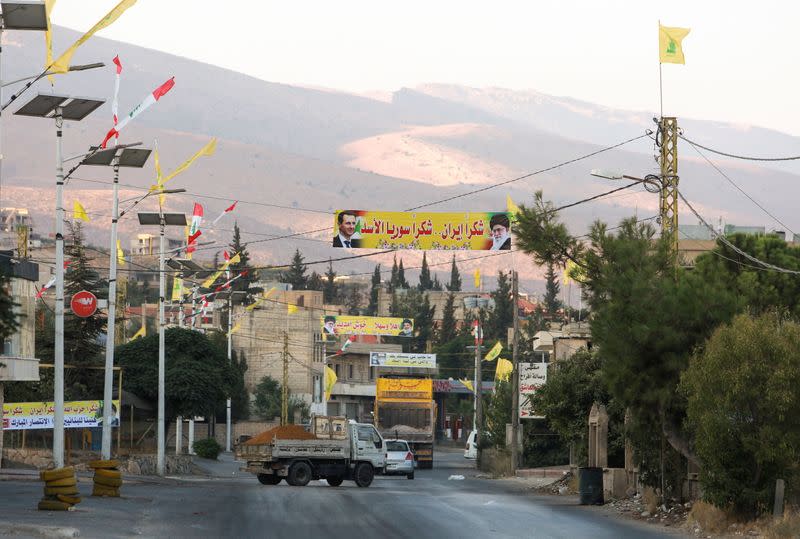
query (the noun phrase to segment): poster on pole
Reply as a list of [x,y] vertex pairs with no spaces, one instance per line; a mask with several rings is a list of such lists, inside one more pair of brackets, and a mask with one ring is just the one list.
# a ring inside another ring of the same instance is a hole
[[[53,429],[54,423],[54,402],[25,402],[21,403],[3,403],[3,430]],[[98,399],[93,401],[72,401],[64,403],[64,428],[89,428],[102,426],[103,420],[103,401]],[[120,425],[120,400],[112,400],[112,407],[113,416],[111,426],[115,427]]]
[[355,248],[435,250],[511,250],[510,217],[509,212],[396,212],[365,210],[338,210],[334,216],[333,247]]
[[327,315],[320,318],[322,335],[325,340],[334,340],[336,335],[371,335],[412,337],[414,329],[414,320],[407,318],[375,317],[363,316]]
[[539,388],[546,383],[548,363],[519,363],[519,419],[542,419],[544,416],[536,414],[531,402],[532,397]]
[[436,354],[412,353],[386,352],[370,352],[370,367],[388,367],[411,368],[425,368],[436,369]]

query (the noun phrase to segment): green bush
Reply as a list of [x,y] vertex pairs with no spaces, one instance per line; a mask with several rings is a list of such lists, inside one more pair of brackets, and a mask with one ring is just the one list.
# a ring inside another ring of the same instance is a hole
[[193,444],[193,449],[196,454],[201,457],[216,460],[223,447],[213,438],[208,438],[195,441]]

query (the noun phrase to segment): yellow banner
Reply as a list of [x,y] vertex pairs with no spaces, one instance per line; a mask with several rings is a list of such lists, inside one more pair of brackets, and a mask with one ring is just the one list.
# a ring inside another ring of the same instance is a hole
[[463,213],[415,212],[392,212],[361,210],[338,210],[334,218],[333,247],[357,248],[434,250],[511,250],[510,221],[509,212],[467,212]]
[[361,316],[341,316],[327,315],[320,318],[321,324],[321,332],[326,339],[331,338],[335,335],[372,335],[413,337],[414,325],[414,320],[406,318],[375,317]]
[[433,397],[433,383],[431,379],[378,378],[376,384],[376,398],[381,399],[414,399],[431,400]]
[[682,47],[682,41],[691,30],[687,28],[671,27],[666,27],[659,24],[659,61],[662,63],[668,63],[685,64],[685,59]]
[[[25,402],[21,403],[3,403],[3,430],[52,429],[54,424],[54,402]],[[95,400],[93,401],[73,401],[64,403],[64,428],[86,428],[102,426],[103,412],[103,400]],[[113,414],[112,426],[120,426],[120,400],[112,400]]]

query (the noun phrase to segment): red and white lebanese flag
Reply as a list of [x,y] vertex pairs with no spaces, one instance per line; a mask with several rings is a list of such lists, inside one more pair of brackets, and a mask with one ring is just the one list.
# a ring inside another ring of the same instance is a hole
[[194,203],[192,219],[189,231],[189,235],[187,243],[187,253],[192,253],[196,250],[196,246],[193,245],[201,234],[200,227],[204,213],[202,205],[198,203]]
[[106,148],[107,143],[112,137],[117,136],[122,129],[133,119],[159,100],[162,96],[169,92],[175,84],[174,77],[172,77],[148,95],[140,104],[135,107],[118,123],[107,133],[101,145],[102,148]]
[[[116,74],[114,91],[112,103],[112,107],[113,123],[116,128],[118,121],[118,98],[120,83],[120,76],[122,69],[121,62],[118,55],[112,60],[116,67]],[[119,134],[117,132],[116,137],[118,138]]]
[[36,299],[40,299],[46,291],[54,285],[56,281],[56,277],[52,277],[37,293],[36,295]]
[[212,225],[216,225],[217,222],[224,216],[229,213],[233,211],[238,203],[238,201],[235,201],[232,205],[225,209],[212,223]]
[[350,335],[344,342],[340,350],[338,351],[337,351],[335,355],[340,355],[344,353],[350,345],[351,344],[356,341],[356,336],[354,335]]

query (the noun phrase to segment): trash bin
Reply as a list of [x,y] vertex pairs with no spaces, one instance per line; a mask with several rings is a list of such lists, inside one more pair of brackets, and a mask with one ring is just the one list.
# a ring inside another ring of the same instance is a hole
[[581,505],[600,505],[604,504],[603,487],[603,469],[599,467],[581,467],[579,470],[579,499]]

